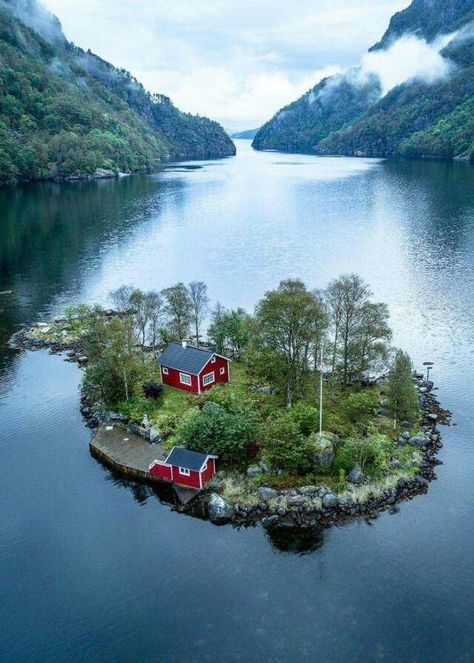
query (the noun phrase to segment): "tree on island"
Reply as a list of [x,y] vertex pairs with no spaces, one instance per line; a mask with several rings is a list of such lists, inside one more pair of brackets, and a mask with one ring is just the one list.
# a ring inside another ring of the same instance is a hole
[[172,337],[179,340],[187,339],[192,321],[193,307],[193,303],[188,289],[182,282],[162,290],[162,294],[166,300],[165,311],[168,316],[168,327]]
[[309,292],[301,280],[287,280],[281,282],[277,289],[267,292],[256,308],[255,321],[255,332],[251,340],[249,357],[255,373],[279,386],[285,394],[288,408],[292,405],[294,398],[301,395],[305,376],[310,369],[316,340],[321,337],[321,328],[324,324],[325,316],[319,302],[313,293]]
[[192,320],[195,332],[196,343],[199,347],[199,340],[201,336],[200,332],[202,324],[208,309],[209,299],[207,293],[207,285],[201,281],[195,281],[190,283],[189,284],[189,292],[192,305]]
[[388,406],[394,420],[409,422],[411,425],[419,419],[419,401],[418,394],[413,381],[413,366],[409,355],[401,350],[398,350],[396,354],[390,370],[387,385]]
[[366,373],[387,360],[389,349],[388,344],[391,338],[391,331],[388,325],[388,309],[385,304],[369,302],[371,291],[358,275],[348,273],[331,282],[325,293],[325,300],[332,337],[331,378],[333,386],[338,374],[345,389],[353,379],[360,379]]
[[242,308],[238,308],[234,310],[228,311],[220,307],[218,314],[209,328],[208,333],[209,338],[216,346],[219,353],[224,354],[228,354],[234,360],[241,360],[244,351],[247,347],[253,332],[252,327],[252,317]]

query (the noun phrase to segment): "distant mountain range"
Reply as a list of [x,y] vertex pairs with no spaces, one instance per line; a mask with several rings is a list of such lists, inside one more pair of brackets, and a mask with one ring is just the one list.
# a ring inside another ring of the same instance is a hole
[[[394,15],[380,42],[373,46],[358,67],[323,80],[299,99],[281,110],[257,132],[252,145],[257,149],[274,149],[288,152],[389,157],[400,155],[413,158],[420,157],[462,158],[474,160],[474,0],[414,0],[408,8]],[[387,85],[386,70],[391,63],[394,70],[407,71],[406,79]]]
[[245,130],[231,134],[231,138],[240,139],[253,139],[257,133],[259,129],[248,129],[250,130]]
[[89,51],[85,51],[66,40],[59,21],[35,0],[0,0],[0,184],[44,179],[95,176],[152,169],[160,159],[204,159],[235,155],[235,146],[220,125],[206,118],[198,117],[179,111],[165,95],[152,95],[127,71],[118,69]]

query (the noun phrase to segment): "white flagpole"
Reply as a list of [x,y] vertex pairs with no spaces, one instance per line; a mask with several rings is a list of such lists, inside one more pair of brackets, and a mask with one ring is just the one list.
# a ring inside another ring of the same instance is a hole
[[320,415],[319,428],[320,436],[322,436],[322,431],[323,409],[323,340],[321,340],[320,359]]

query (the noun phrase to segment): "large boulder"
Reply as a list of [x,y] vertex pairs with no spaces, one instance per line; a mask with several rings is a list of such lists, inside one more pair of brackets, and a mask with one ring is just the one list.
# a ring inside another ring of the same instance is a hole
[[275,498],[278,494],[277,490],[273,489],[272,488],[263,486],[258,489],[258,496],[263,500],[269,500]]
[[210,520],[215,523],[222,524],[228,522],[233,518],[234,510],[232,506],[216,493],[211,493],[208,504],[208,512]]
[[365,476],[362,471],[359,465],[355,465],[350,471],[348,474],[348,481],[354,484],[362,484],[365,480]]
[[423,448],[427,445],[429,441],[428,437],[427,437],[423,435],[418,435],[416,436],[410,437],[407,441],[408,444],[417,448]]
[[313,461],[314,465],[324,467],[330,467],[335,457],[335,449],[337,442],[337,436],[330,433],[323,432],[322,434],[316,433],[311,434],[310,439],[313,451]]

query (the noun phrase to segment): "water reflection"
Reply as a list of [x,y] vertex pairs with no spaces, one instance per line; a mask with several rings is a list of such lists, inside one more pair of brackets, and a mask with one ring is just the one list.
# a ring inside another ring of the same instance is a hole
[[266,530],[266,534],[267,538],[274,548],[280,552],[288,554],[306,555],[313,553],[323,546],[324,540],[324,530],[320,528],[273,527]]

